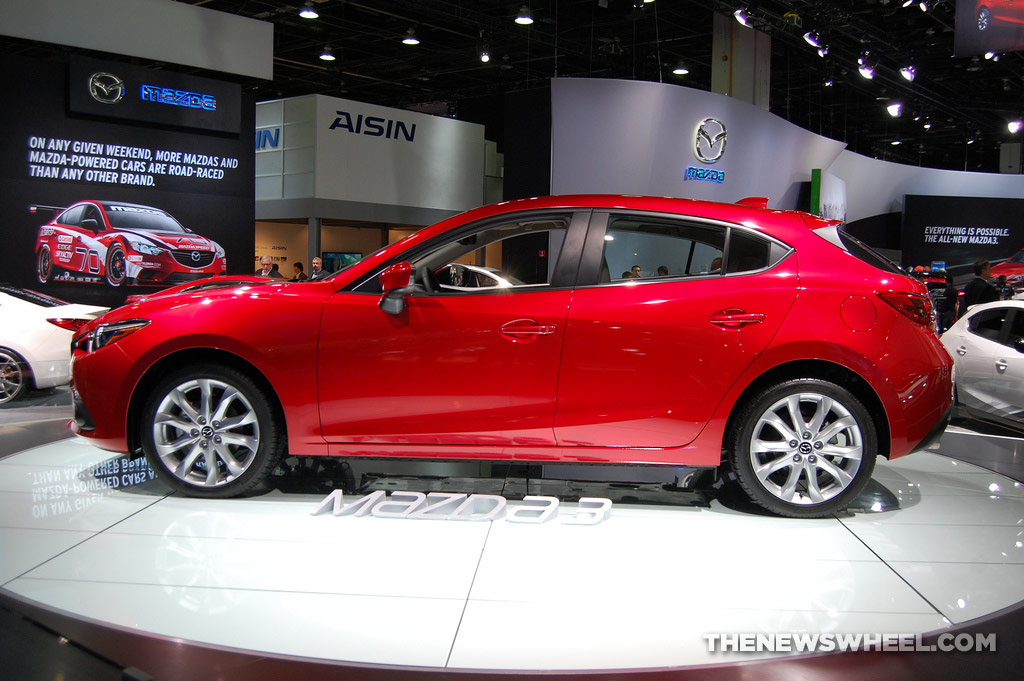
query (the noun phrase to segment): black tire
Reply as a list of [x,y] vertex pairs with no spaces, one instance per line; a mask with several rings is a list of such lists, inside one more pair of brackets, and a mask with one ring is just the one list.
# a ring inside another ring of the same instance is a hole
[[105,265],[106,279],[109,285],[115,287],[121,286],[125,281],[127,268],[125,254],[123,248],[119,245],[115,244],[110,247],[108,251]]
[[202,364],[173,371],[154,387],[142,410],[139,428],[144,452],[152,469],[171,487],[190,496],[206,498],[224,498],[241,495],[252,490],[273,470],[283,455],[285,428],[263,389],[246,374],[228,367]]
[[0,405],[13,401],[28,391],[31,379],[27,363],[19,354],[7,348],[0,347]]
[[51,277],[53,268],[52,259],[49,247],[45,245],[40,248],[37,260],[37,278],[40,283],[47,283]]
[[978,10],[976,26],[979,31],[982,32],[986,31],[991,25],[991,17],[989,9],[985,7],[983,7]]
[[753,502],[778,515],[806,518],[826,517],[843,509],[857,497],[870,479],[877,453],[877,436],[873,419],[859,400],[845,388],[825,380],[804,378],[784,382],[763,391],[743,407],[736,421],[737,426],[728,445],[728,459],[742,487]]

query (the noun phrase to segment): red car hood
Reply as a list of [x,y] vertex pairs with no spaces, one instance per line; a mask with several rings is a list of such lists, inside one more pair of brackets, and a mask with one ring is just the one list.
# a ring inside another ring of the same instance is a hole
[[191,234],[162,233],[137,230],[121,230],[122,232],[142,239],[155,245],[176,250],[186,250],[215,251],[217,247],[214,241],[200,235]]
[[1024,263],[1018,263],[1004,262],[992,266],[992,276],[997,277],[1001,275],[1006,275],[1008,278],[1017,275],[1024,274]]

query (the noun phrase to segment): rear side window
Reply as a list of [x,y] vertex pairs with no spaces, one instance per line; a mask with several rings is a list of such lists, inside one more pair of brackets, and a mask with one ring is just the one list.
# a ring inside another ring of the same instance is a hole
[[893,274],[906,275],[904,271],[895,263],[852,235],[840,229],[838,224],[814,230],[813,232],[862,261],[870,265]]
[[998,308],[987,310],[976,315],[970,320],[969,327],[970,331],[976,335],[994,341],[998,341],[1005,320],[1009,312],[1009,308],[1003,308]]
[[631,217],[612,217],[606,230],[601,281],[608,281],[665,276],[692,276],[704,274],[718,274],[721,270],[726,234],[726,229],[715,226],[696,225],[684,222]]

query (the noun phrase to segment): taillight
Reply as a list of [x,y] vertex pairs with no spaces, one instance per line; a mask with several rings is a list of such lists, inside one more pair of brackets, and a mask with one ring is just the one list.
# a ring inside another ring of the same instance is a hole
[[74,332],[79,330],[92,320],[88,319],[74,318],[50,318],[46,321],[61,328]]
[[930,298],[926,295],[908,292],[888,291],[876,293],[883,301],[912,321],[926,326],[933,323],[933,312]]

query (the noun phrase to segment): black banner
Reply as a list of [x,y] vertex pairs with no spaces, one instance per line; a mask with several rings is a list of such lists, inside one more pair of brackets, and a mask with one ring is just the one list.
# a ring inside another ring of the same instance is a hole
[[147,69],[119,63],[72,56],[69,67],[68,92],[68,104],[70,112],[151,123],[233,133],[240,133],[240,85],[166,71]]
[[[237,134],[215,132],[69,112],[69,74],[77,71],[64,62],[41,62],[3,54],[0,64],[6,80],[0,99],[5,115],[4,145],[0,145],[0,230],[6,255],[1,280],[71,301],[115,305],[128,295],[214,274],[251,273],[254,248],[254,102],[235,101]],[[159,84],[165,72],[154,70],[155,78],[141,78]],[[121,70],[106,63],[111,72]]]

